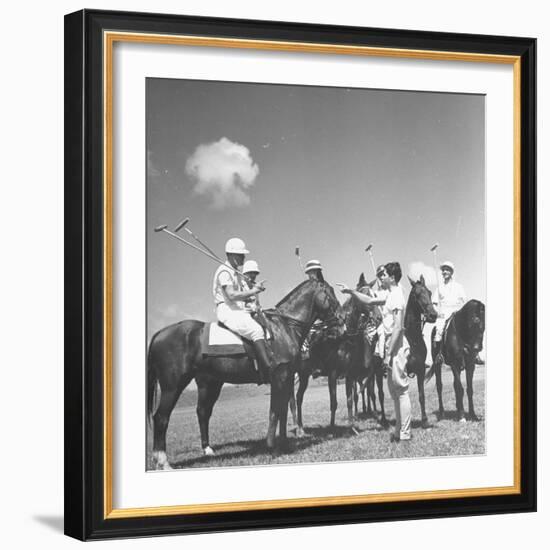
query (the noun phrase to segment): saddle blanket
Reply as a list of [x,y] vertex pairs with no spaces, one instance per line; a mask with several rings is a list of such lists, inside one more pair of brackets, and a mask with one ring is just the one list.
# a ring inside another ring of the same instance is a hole
[[203,330],[202,345],[203,355],[214,356],[243,355],[247,353],[244,346],[242,338],[235,333],[221,326],[218,323],[214,322]]

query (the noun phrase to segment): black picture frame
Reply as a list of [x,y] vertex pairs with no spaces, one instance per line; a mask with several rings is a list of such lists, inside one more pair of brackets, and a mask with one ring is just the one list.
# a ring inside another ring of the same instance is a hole
[[[143,13],[84,10],[65,16],[65,534],[81,540],[289,527],[536,511],[536,376],[537,292],[536,267],[536,39],[526,38],[458,34],[197,17]],[[103,32],[114,31],[345,45],[412,50],[517,56],[521,67],[520,188],[520,264],[520,378],[519,383],[521,440],[520,445],[520,490],[515,494],[356,504],[346,504],[276,509],[231,511],[145,517],[106,517],[104,412],[105,395],[104,376],[104,200],[103,177],[104,164],[103,87],[104,81]]]

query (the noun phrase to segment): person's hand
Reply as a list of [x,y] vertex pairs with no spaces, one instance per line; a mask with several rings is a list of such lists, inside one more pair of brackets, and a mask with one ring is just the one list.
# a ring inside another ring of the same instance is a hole
[[341,283],[336,283],[337,286],[340,287],[340,291],[345,294],[351,294],[352,290],[345,284]]
[[261,280],[263,281],[256,282],[253,287],[257,294],[258,293],[265,291],[266,289],[264,285],[266,281],[267,280]]

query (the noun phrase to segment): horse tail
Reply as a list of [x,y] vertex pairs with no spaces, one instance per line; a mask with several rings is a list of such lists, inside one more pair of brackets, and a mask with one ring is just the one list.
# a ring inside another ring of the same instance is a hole
[[433,376],[435,372],[435,365],[436,361],[434,361],[431,363],[433,364],[428,367],[429,366],[425,365],[425,368],[428,368],[428,370],[425,376],[425,384],[426,384],[430,381]]
[[149,426],[152,424],[152,418],[154,411],[156,396],[157,394],[158,378],[154,362],[152,356],[152,350],[158,333],[153,336],[150,344],[147,359],[147,414]]

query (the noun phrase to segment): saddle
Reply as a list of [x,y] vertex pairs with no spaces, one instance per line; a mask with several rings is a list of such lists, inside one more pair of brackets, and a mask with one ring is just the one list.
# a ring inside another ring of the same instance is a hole
[[[203,357],[213,357],[248,356],[252,359],[256,359],[252,342],[236,333],[220,322],[207,323],[202,333],[202,339],[201,344]],[[264,326],[264,331],[266,334],[266,340],[273,339],[269,332],[268,334]]]

